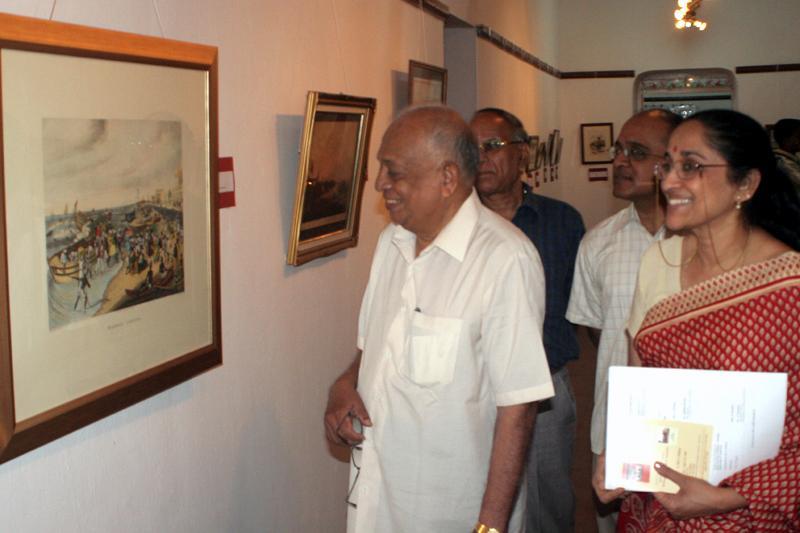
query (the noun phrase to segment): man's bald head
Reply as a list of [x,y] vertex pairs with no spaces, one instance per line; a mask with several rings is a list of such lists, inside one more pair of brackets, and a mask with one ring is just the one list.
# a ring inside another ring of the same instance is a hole
[[441,163],[452,162],[458,166],[463,183],[469,187],[473,185],[477,171],[479,159],[479,151],[473,135],[468,125],[457,112],[450,108],[439,105],[426,105],[409,108],[400,113],[387,130],[384,136],[384,143],[391,136],[396,135],[401,132],[409,132],[419,144],[424,144],[428,150],[438,158]]

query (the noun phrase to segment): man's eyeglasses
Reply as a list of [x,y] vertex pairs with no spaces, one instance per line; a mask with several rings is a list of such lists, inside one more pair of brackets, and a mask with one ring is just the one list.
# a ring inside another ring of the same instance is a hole
[[353,508],[357,508],[357,504],[351,501],[352,494],[357,484],[360,473],[361,468],[357,463],[355,457],[356,451],[361,452],[362,448],[359,444],[354,446],[351,446],[350,457],[352,465],[356,471],[353,481],[348,491],[346,498],[346,503]]
[[664,179],[671,171],[675,171],[679,179],[684,181],[693,179],[698,176],[702,176],[702,173],[705,168],[725,167],[729,164],[705,164],[686,159],[675,161],[666,158],[664,161],[656,165],[655,170],[659,179]]
[[630,160],[639,162],[649,157],[662,157],[662,155],[653,153],[648,151],[643,147],[636,145],[625,147],[618,143],[616,143],[609,149],[609,153],[612,159],[615,159],[617,156],[622,155]]
[[506,141],[499,138],[493,138],[485,141],[479,144],[478,147],[480,152],[486,154],[500,149],[508,145],[518,144],[522,144],[528,142],[524,140],[520,140]]

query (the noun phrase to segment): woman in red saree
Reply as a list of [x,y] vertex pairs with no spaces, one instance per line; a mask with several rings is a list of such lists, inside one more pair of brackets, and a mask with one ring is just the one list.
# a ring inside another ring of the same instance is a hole
[[[781,372],[789,374],[784,430],[777,457],[742,469],[716,486],[679,473],[660,463],[653,465],[659,473],[679,484],[678,494],[631,493],[624,499],[617,530],[627,532],[710,531],[800,531],[800,252],[800,207],[787,178],[777,172],[766,133],[753,119],[734,111],[702,111],[685,121],[672,134],[664,161],[657,168],[667,205],[665,224],[677,235],[651,248],[644,256],[628,328],[632,338],[631,364],[660,367]],[[604,491],[595,474],[595,487],[602,501],[621,496],[623,490]]]

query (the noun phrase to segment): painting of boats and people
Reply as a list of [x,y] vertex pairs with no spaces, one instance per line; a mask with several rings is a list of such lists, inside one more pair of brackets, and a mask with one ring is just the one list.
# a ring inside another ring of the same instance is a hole
[[43,159],[49,314],[49,325],[51,330],[79,321],[178,293],[184,291],[181,141],[181,124],[177,121],[45,118],[43,122]]
[[303,241],[345,229],[347,225],[351,196],[356,169],[361,115],[318,111],[315,117],[300,232],[300,240]]

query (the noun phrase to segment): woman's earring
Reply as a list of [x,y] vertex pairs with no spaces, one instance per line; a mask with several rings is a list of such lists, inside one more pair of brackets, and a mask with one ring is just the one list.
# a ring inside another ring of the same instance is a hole
[[742,205],[742,200],[738,198],[736,198],[735,208],[738,210],[740,210]]

